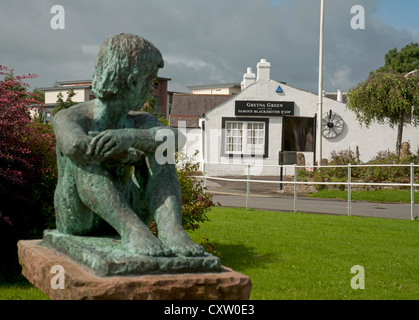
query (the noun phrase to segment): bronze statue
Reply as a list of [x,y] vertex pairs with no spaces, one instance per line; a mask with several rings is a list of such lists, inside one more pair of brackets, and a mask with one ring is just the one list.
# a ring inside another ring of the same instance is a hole
[[[57,157],[59,174],[55,197],[56,218],[57,228],[59,232],[75,235],[91,235],[105,222],[114,228],[120,236],[123,248],[134,254],[153,256],[169,256],[174,253],[186,256],[204,256],[204,249],[193,242],[184,230],[181,223],[181,193],[174,163],[159,164],[154,153],[162,142],[155,139],[160,129],[171,130],[177,138],[178,132],[174,129],[165,126],[154,116],[145,112],[132,111],[144,105],[158,71],[163,65],[163,59],[160,52],[149,42],[141,37],[129,34],[120,34],[104,41],[99,52],[92,84],[92,89],[96,99],[76,105],[57,113],[54,118],[54,128],[57,144]],[[152,234],[147,225],[154,219],[158,228],[158,237]]]

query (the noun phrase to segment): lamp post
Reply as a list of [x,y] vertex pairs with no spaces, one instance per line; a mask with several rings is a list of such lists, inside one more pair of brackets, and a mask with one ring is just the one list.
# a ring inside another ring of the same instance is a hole
[[317,125],[317,130],[318,134],[317,145],[317,158],[318,166],[321,166],[322,156],[322,120],[323,98],[323,44],[324,22],[324,6],[325,0],[321,0],[320,19],[320,29],[319,52],[319,69],[318,92],[318,102]]

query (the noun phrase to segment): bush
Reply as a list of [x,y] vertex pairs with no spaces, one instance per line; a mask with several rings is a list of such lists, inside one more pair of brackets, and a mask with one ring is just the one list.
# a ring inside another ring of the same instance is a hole
[[[367,167],[363,168],[359,175],[359,178],[366,182],[410,182],[410,167],[377,166],[372,167]],[[398,157],[394,152],[386,151],[380,151],[373,159],[368,162],[368,164],[380,165],[387,164],[409,164],[413,163],[417,164],[417,159],[418,157],[412,154],[402,157]]]
[[31,76],[14,77],[9,68],[0,66],[0,74],[7,76],[0,83],[0,197],[0,240],[2,244],[0,248],[0,281],[12,280],[20,269],[18,263],[16,242],[21,239],[28,239],[39,238],[45,228],[54,226],[53,203],[53,193],[56,183],[54,136],[50,126],[31,122],[28,113],[28,107],[37,102],[34,98],[32,93],[26,91],[26,85],[21,82],[22,79],[35,77]]
[[[410,167],[382,166],[367,167],[354,167],[351,171],[351,177],[352,181],[375,182],[387,182],[406,183],[410,182]],[[379,151],[376,156],[365,164],[381,165],[394,164],[402,164],[407,165],[412,163],[419,164],[419,156],[413,154],[409,151],[404,155],[400,157],[393,152],[389,151]],[[336,168],[321,167],[311,174],[313,181],[320,182],[347,182],[348,167]],[[330,165],[346,165],[350,164],[354,165],[361,164],[358,155],[354,153],[351,149],[347,149],[338,152],[332,151]],[[315,185],[317,190],[324,190],[328,188],[326,185]],[[419,174],[419,168],[415,168],[415,180]],[[346,185],[338,185],[338,190],[344,190]],[[336,187],[331,186],[331,189]]]
[[[18,180],[9,180],[3,176],[1,180],[0,196],[2,199],[0,206],[0,240],[2,244],[0,251],[1,258],[0,265],[0,280],[12,280],[18,275],[17,271],[21,269],[18,264],[17,249],[16,245],[19,240],[24,239],[36,239],[42,237],[42,233],[44,229],[55,227],[55,218],[53,202],[53,196],[57,178],[55,166],[55,153],[52,132],[45,133],[52,129],[41,126],[33,126],[32,135],[27,139],[30,145],[27,159],[30,166],[19,171],[22,175],[22,179]],[[13,165],[9,168],[13,171]]]
[[[332,168],[322,167],[313,172],[313,180],[317,182],[343,182],[347,181],[348,169],[345,167]],[[340,152],[333,151],[331,155],[331,160],[329,164],[332,166],[346,165],[350,164],[354,165],[359,163],[358,157],[356,153],[350,149],[338,151]],[[315,185],[316,189],[320,191],[329,188],[325,185]],[[338,185],[338,190],[344,190],[346,186],[342,185]],[[356,169],[352,170],[356,172]]]
[[175,161],[177,168],[177,172],[182,194],[182,223],[185,230],[195,230],[199,228],[199,223],[201,223],[208,220],[206,213],[209,208],[215,205],[211,195],[205,192],[200,180],[197,176],[200,175],[199,168],[199,163],[193,161],[197,154],[196,152],[192,158],[189,158],[182,154],[176,152],[175,157]]

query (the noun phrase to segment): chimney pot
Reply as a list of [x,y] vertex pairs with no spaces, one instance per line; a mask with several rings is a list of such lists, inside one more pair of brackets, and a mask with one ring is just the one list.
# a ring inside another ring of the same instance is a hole
[[343,102],[343,91],[342,89],[338,89],[337,92],[337,101],[339,102]]
[[257,65],[257,81],[269,81],[270,79],[270,70],[271,64],[265,59],[261,59],[259,63]]
[[241,83],[241,90],[245,89],[246,88],[250,85],[255,82],[256,76],[252,71],[252,68],[250,67],[247,68],[247,73],[243,75],[243,80]]

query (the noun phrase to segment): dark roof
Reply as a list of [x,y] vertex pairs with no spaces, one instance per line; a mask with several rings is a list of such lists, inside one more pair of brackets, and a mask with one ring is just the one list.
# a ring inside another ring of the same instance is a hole
[[75,85],[80,84],[87,84],[85,85],[91,84],[92,80],[72,80],[68,81],[56,81],[56,84],[59,85],[68,85],[77,84]]
[[73,89],[90,89],[91,87],[91,85],[77,85],[69,86],[71,85],[67,85],[65,86],[47,87],[43,87],[38,89],[41,91],[61,91]]
[[178,115],[170,115],[169,120],[169,126],[174,127],[179,127],[179,122],[184,122],[187,129],[188,128],[199,128],[199,116]]
[[199,118],[206,112],[218,106],[233,97],[233,95],[203,95],[181,94],[174,94],[173,97],[171,110],[170,117],[170,125],[174,127],[178,127],[178,121],[186,121],[186,127],[199,127]]
[[198,89],[207,89],[224,88],[231,88],[235,87],[237,88],[241,88],[241,84],[239,83],[224,83],[222,84],[212,84],[200,85],[188,86],[187,88],[191,90]]

